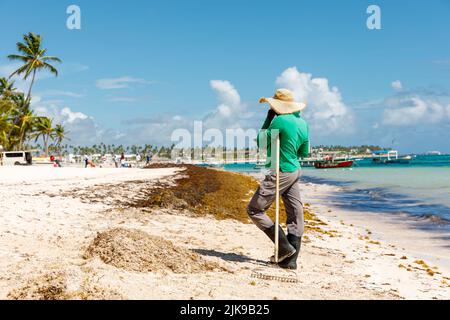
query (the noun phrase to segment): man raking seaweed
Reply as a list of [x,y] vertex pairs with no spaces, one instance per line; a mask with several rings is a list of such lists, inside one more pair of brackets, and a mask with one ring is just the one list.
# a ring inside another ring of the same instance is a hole
[[[270,169],[253,196],[247,208],[248,214],[252,220],[275,244],[275,253],[270,262],[278,264],[280,268],[297,270],[297,260],[300,250],[301,240],[304,230],[303,204],[302,204],[299,179],[301,174],[300,157],[307,157],[309,153],[308,125],[299,113],[306,108],[306,104],[295,102],[291,91],[284,89],[278,89],[273,98],[261,98],[260,103],[267,103],[270,107],[266,119],[258,136],[258,147],[267,149],[267,159],[266,168]],[[279,210],[279,194],[282,197],[287,217],[286,223],[287,227],[287,236],[278,222]],[[275,200],[276,204],[276,219],[275,224],[266,213]],[[272,148],[274,142],[276,147]]]

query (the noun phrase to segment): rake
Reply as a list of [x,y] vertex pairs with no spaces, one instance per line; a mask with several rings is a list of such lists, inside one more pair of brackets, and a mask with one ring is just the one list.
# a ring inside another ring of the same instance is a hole
[[[279,240],[279,222],[280,200],[280,179],[279,181],[280,173],[280,140],[279,135],[277,135],[276,144],[276,183],[275,214],[275,235],[274,248],[275,266],[277,266],[278,262]],[[257,271],[253,272],[251,276],[255,278],[266,280],[273,280],[283,282],[294,283],[298,283],[297,273],[293,271],[288,271],[277,267],[275,270],[275,268],[271,271],[277,270],[279,272],[281,271],[280,275],[271,274],[267,274],[263,271],[261,272]],[[285,275],[290,272],[290,275]]]
[[[284,269],[279,275],[271,274],[267,274],[266,272],[262,271],[260,272],[256,271],[251,274],[251,277],[254,278],[264,280],[270,280],[287,283],[298,283],[299,281],[297,277],[297,273],[293,271],[289,272],[292,273],[291,275],[286,275],[286,273],[290,271],[284,271]],[[273,270],[281,271],[281,269],[275,269]]]

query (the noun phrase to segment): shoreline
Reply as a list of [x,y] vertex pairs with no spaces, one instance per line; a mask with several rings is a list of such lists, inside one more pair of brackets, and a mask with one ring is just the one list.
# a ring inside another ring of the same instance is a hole
[[[269,280],[252,279],[251,274],[256,269],[273,270],[265,264],[272,251],[272,245],[254,225],[232,220],[218,220],[208,215],[203,216],[169,208],[153,209],[128,207],[121,205],[124,201],[146,199],[148,191],[158,187],[158,181],[174,183],[183,175],[179,168],[147,169],[53,169],[32,168],[26,173],[20,168],[0,168],[2,190],[0,196],[7,209],[2,215],[0,265],[0,298],[5,299],[14,290],[35,288],[26,281],[37,278],[40,286],[44,286],[42,275],[43,270],[63,271],[68,291],[80,291],[81,283],[87,283],[92,287],[81,295],[89,299],[101,299],[107,297],[131,299],[401,299],[448,299],[450,295],[449,276],[446,269],[436,262],[438,269],[434,269],[435,264],[418,256],[410,247],[391,243],[390,239],[380,237],[381,233],[371,217],[370,227],[365,219],[363,228],[351,217],[321,202],[320,195],[327,191],[323,186],[310,184],[306,186],[303,196],[308,208],[321,220],[323,233],[315,232],[312,223],[306,234],[303,248],[299,260],[301,266],[297,273],[298,284],[290,284]],[[139,230],[152,236],[165,238],[178,248],[184,248],[207,262],[217,265],[220,269],[199,273],[179,273],[160,269],[150,272],[133,272],[109,265],[97,258],[83,259],[83,253],[99,233],[114,228]]]
[[450,275],[450,251],[446,240],[450,236],[450,232],[446,230],[440,230],[436,228],[426,229],[422,229],[420,224],[423,223],[429,224],[430,222],[425,222],[418,220],[411,216],[406,214],[397,216],[388,213],[352,210],[346,210],[335,206],[331,201],[327,201],[327,197],[332,193],[341,193],[346,191],[337,186],[309,183],[316,192],[308,192],[307,196],[315,202],[320,214],[337,223],[343,220],[354,225],[362,230],[366,229],[370,229],[373,237],[380,241],[393,243],[399,247],[405,248],[419,258],[441,266],[441,269]]
[[[440,264],[447,274],[450,274],[450,251],[446,240],[450,238],[450,232],[447,228],[441,228],[440,221],[436,221],[421,220],[420,217],[413,216],[407,213],[397,214],[390,212],[379,212],[371,210],[358,210],[358,206],[353,206],[357,209],[348,209],[353,205],[349,205],[344,208],[335,203],[335,199],[344,196],[340,201],[351,201],[346,194],[349,192],[346,187],[338,183],[321,182],[317,182],[309,177],[302,181],[302,198],[305,193],[307,199],[315,204],[316,211],[319,215],[331,220],[335,223],[341,223],[342,219],[364,231],[366,229],[372,229],[372,236],[381,241],[396,243],[400,247],[406,247],[421,259],[425,260],[429,260],[433,263]],[[258,179],[262,177],[261,173],[240,172]]]
[[[350,211],[333,206],[333,204],[326,201],[327,194],[345,192],[338,187],[327,185],[309,183],[314,190],[309,192],[307,196],[315,202],[320,215],[324,216],[338,224],[342,220],[353,225],[361,230],[368,229],[372,231],[371,235],[377,240],[395,244],[398,247],[408,251],[419,258],[427,260],[439,264],[441,268],[450,274],[450,258],[446,240],[448,233],[433,229],[429,230],[416,227],[421,222],[415,220],[409,216],[396,216],[389,214],[376,212],[358,211]],[[320,204],[324,202],[327,204]]]
[[[334,187],[339,191],[339,194],[332,198],[335,204],[351,211],[374,212],[379,212],[395,216],[402,214],[407,217],[412,221],[423,222],[420,227],[427,229],[450,232],[450,222],[449,217],[450,209],[448,201],[443,201],[447,192],[445,189],[435,194],[441,184],[448,183],[441,181],[430,187],[433,194],[428,193],[424,194],[420,192],[423,189],[406,186],[409,190],[402,188],[402,184],[393,185],[392,182],[384,185],[376,183],[372,177],[369,181],[353,180],[352,175],[355,175],[360,168],[347,172],[342,170],[341,174],[349,174],[347,178],[334,176],[328,177],[322,177],[315,174],[309,170],[304,170],[304,181],[316,184],[322,184]],[[353,199],[354,203],[350,206],[349,204]],[[411,189],[417,189],[414,193]],[[390,170],[395,170],[395,168],[390,168]],[[411,171],[410,175],[415,175]]]

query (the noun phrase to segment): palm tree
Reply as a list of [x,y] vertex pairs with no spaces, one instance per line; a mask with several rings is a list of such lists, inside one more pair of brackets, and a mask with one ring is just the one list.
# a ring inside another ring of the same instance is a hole
[[42,48],[42,37],[34,33],[31,32],[24,35],[23,38],[24,42],[18,42],[16,46],[20,54],[14,54],[7,56],[11,60],[18,60],[24,63],[23,65],[13,72],[10,76],[10,78],[16,75],[24,75],[22,79],[27,80],[30,75],[32,75],[31,81],[27,96],[26,102],[30,103],[32,88],[34,84],[37,71],[43,70],[47,70],[56,76],[58,75],[57,69],[48,62],[61,62],[61,60],[54,56],[46,56],[47,49]]
[[14,96],[16,88],[14,86],[14,81],[10,81],[9,79],[2,77],[4,78],[0,78],[0,96],[3,96],[5,99],[9,99]]
[[10,124],[9,119],[9,115],[6,113],[0,113],[0,145],[2,148],[7,147],[6,144],[6,133],[8,129]]
[[37,118],[35,114],[31,109],[28,107],[21,111],[19,118],[18,130],[19,128],[19,149],[22,149],[28,133],[32,130]]
[[65,129],[61,124],[57,124],[54,129],[54,137],[56,141],[56,148],[58,151],[58,155],[61,156],[61,144],[64,139],[68,139],[67,136],[68,132]]
[[[11,150],[18,146],[21,147],[25,137],[26,132],[27,132],[33,128],[27,123],[34,121],[34,114],[30,114],[31,111],[28,104],[25,102],[25,98],[23,93],[15,93],[11,95],[10,94],[9,99],[3,99],[4,104],[9,102],[9,119],[10,123],[7,136],[6,134],[6,144],[8,149]],[[19,123],[25,119],[25,126],[23,126]]]
[[[57,69],[48,62],[62,62],[59,58],[52,56],[46,56],[47,49],[42,49],[42,37],[34,33],[31,32],[23,36],[24,42],[18,42],[16,45],[20,54],[14,54],[7,56],[11,60],[18,60],[24,63],[24,64],[12,73],[9,78],[10,78],[16,75],[20,76],[23,75],[23,79],[27,80],[30,75],[32,75],[30,86],[26,98],[23,102],[23,108],[30,104],[32,88],[34,84],[37,71],[43,70],[47,70],[56,76],[58,75]],[[13,130],[17,125],[19,118],[14,118],[14,124],[10,129],[7,136],[7,140],[9,141]]]
[[38,117],[35,126],[36,133],[35,131],[34,137],[36,142],[40,137],[42,137],[44,144],[45,153],[45,157],[49,156],[48,155],[50,138],[53,138],[55,135],[55,130],[53,127],[53,123],[52,119],[45,117]]
[[1,96],[0,101],[0,117],[1,121],[0,126],[0,144],[9,151],[9,149],[13,143],[15,139],[7,139],[7,132],[13,131],[12,130],[17,127],[13,123],[12,119],[14,118],[17,113],[17,105],[12,101]]
[[2,114],[3,115],[12,113],[16,107],[16,105],[13,101],[0,97],[0,114]]

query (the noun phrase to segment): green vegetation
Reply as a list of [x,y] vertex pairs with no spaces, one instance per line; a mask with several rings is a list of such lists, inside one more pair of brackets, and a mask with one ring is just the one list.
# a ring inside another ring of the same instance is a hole
[[[59,58],[46,55],[47,49],[42,48],[42,37],[34,33],[29,33],[23,36],[23,42],[18,42],[17,45],[18,54],[12,54],[7,57],[13,61],[19,61],[23,64],[7,78],[0,78],[0,145],[6,150],[21,150],[28,146],[26,144],[29,140],[34,138],[36,142],[41,137],[44,143],[45,155],[49,154],[49,144],[54,140],[57,146],[61,146],[62,141],[66,138],[66,133],[63,126],[60,124],[53,128],[53,120],[46,117],[36,115],[30,106],[32,95],[32,89],[36,79],[36,74],[41,71],[46,70],[57,76],[59,72],[50,62],[62,62]],[[20,92],[16,89],[12,80],[16,76],[20,76],[23,80],[27,80],[31,79],[27,94]]]
[[83,146],[61,145],[61,152],[64,154],[70,153],[77,154],[90,154],[88,155],[97,154],[118,154],[122,153],[133,154],[139,154],[142,156],[148,153],[160,155],[165,158],[170,158],[171,148],[161,147],[159,148],[148,144],[142,145],[134,145],[130,146],[110,144],[106,144],[102,142],[102,143],[91,145],[93,146]]
[[31,94],[37,72],[43,70],[47,70],[56,76],[58,75],[57,69],[48,62],[62,62],[59,58],[52,56],[46,56],[47,49],[42,48],[42,37],[39,35],[31,32],[23,36],[24,42],[17,42],[17,49],[20,54],[12,54],[7,57],[13,61],[19,61],[24,64],[21,66],[10,75],[10,78],[16,75],[21,76],[26,80],[32,75],[31,82],[25,102],[30,104],[31,98]]
[[390,150],[390,148],[384,148],[379,146],[371,145],[351,146],[333,145],[327,146],[323,145],[319,145],[312,148],[316,151],[327,152],[341,152],[347,154],[369,154],[374,151],[383,150]]

